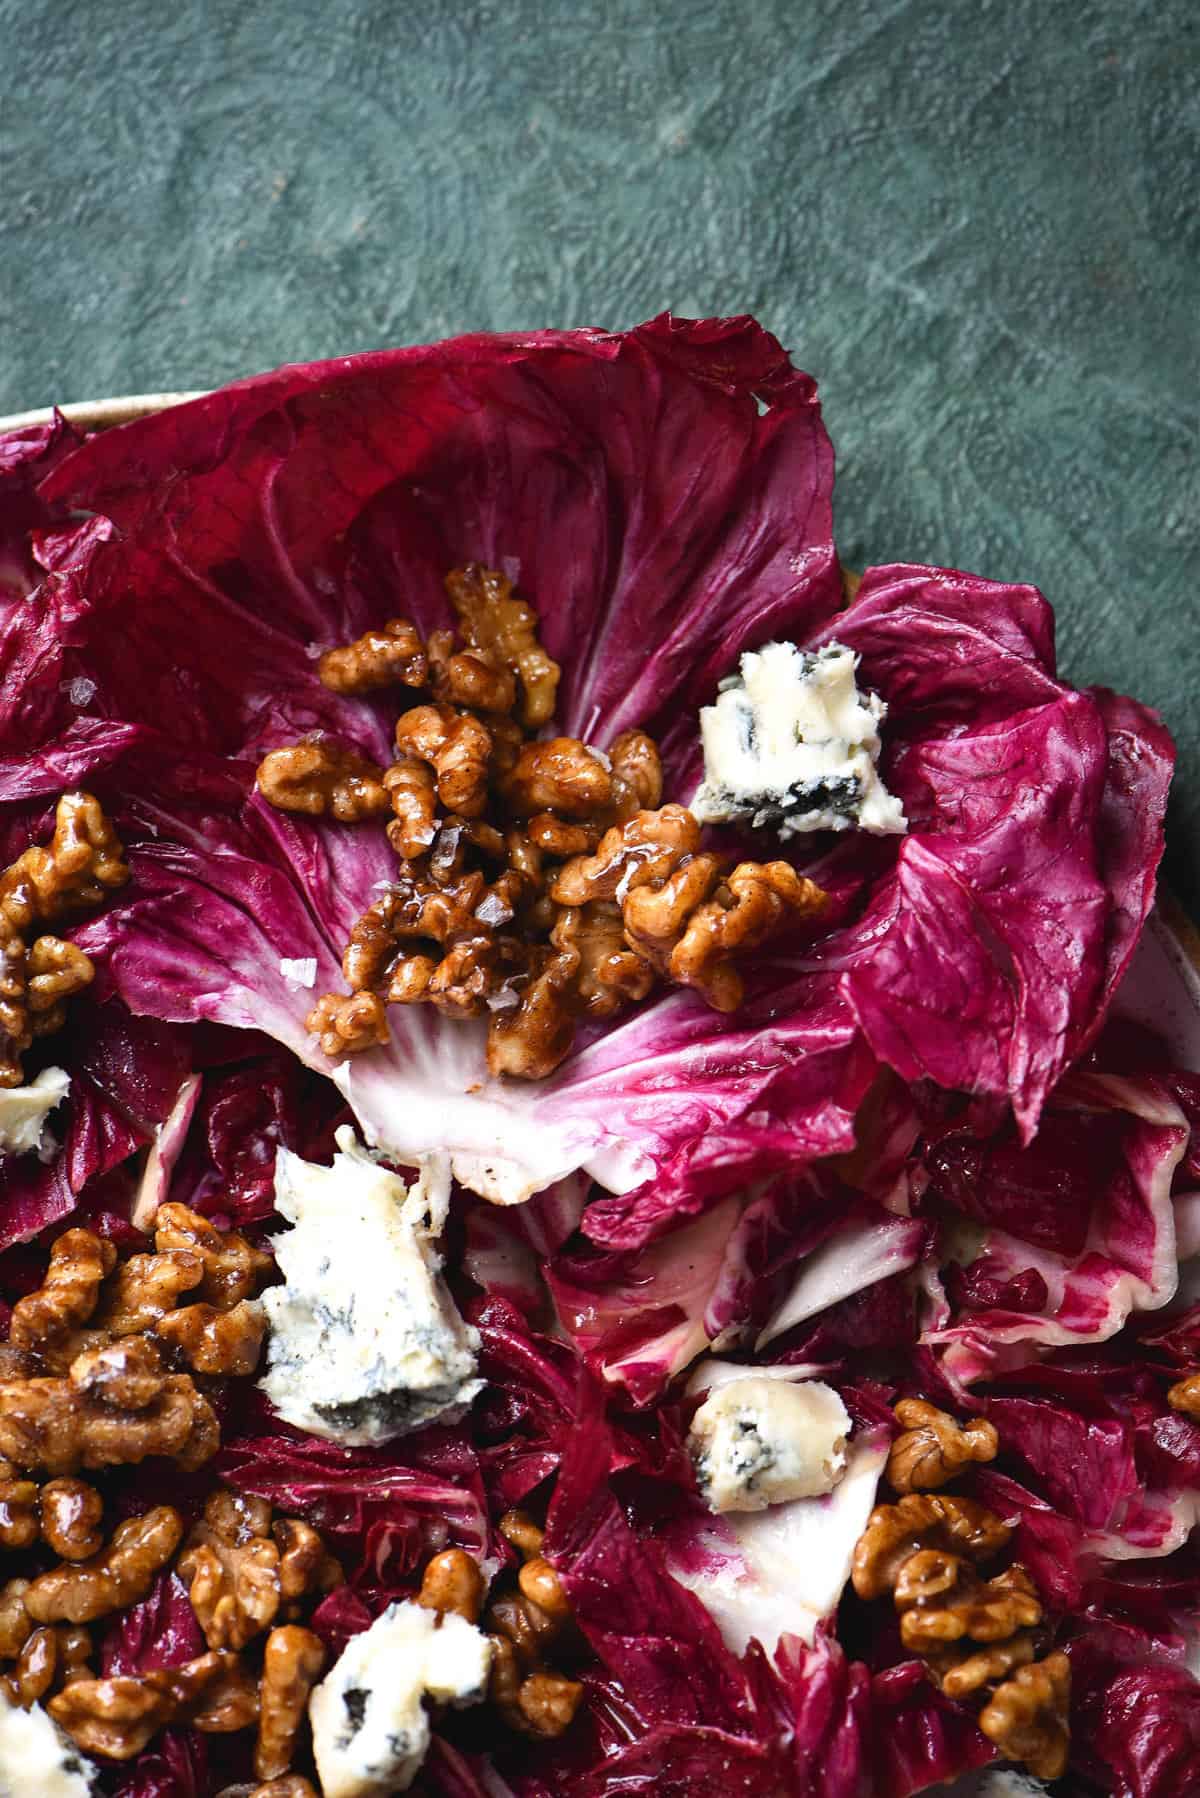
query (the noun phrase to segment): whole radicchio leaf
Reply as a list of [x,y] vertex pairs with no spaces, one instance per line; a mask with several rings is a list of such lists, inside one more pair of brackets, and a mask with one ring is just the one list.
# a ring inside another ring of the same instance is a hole
[[[473,557],[513,571],[541,613],[544,641],[565,667],[558,724],[604,746],[621,727],[640,723],[663,741],[669,793],[685,799],[699,776],[697,713],[743,648],[782,635],[812,646],[836,634],[862,654],[864,679],[889,702],[887,772],[913,823],[901,844],[847,841],[815,868],[836,898],[824,936],[780,942],[757,960],[740,1013],[720,1019],[692,994],[671,992],[580,1044],[553,1078],[534,1089],[483,1078],[481,1031],[412,1006],[393,1018],[393,1045],[333,1070],[368,1133],[400,1159],[418,1153],[432,1106],[463,1183],[490,1196],[518,1199],[583,1167],[613,1193],[588,1209],[586,1231],[608,1247],[632,1249],[754,1178],[853,1147],[855,1114],[884,1060],[901,1073],[1011,1102],[1026,1135],[1064,1062],[1084,1045],[1149,902],[1170,752],[1163,732],[1135,707],[1068,692],[1055,679],[1049,613],[1036,592],[928,569],[877,569],[843,614],[830,532],[831,457],[810,382],[751,320],[684,322],[664,317],[621,336],[592,332],[484,338],[279,371],[89,442],[42,483],[47,502],[97,508],[108,523],[55,552],[39,616],[16,627],[13,667],[62,669],[55,683],[16,681],[12,751],[79,760],[80,732],[96,734],[96,777],[118,766],[136,882],[92,939],[134,1009],[263,1029],[314,1066],[324,1066],[302,1024],[310,999],[283,970],[315,964],[317,991],[333,986],[348,925],[395,869],[381,833],[282,819],[246,796],[261,752],[314,729],[378,758],[388,755],[388,705],[338,698],[321,687],[310,652],[403,610],[423,630],[448,622],[441,582],[448,567]],[[60,697],[79,676],[92,684],[95,719],[79,718]],[[1132,811],[1142,818],[1132,848],[1111,843]]]

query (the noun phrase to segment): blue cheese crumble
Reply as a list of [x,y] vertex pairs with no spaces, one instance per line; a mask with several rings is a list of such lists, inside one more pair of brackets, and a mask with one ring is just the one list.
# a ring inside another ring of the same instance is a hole
[[846,1469],[846,1442],[852,1423],[839,1395],[833,1388],[815,1379],[799,1383],[748,1370],[745,1376],[716,1384],[694,1416],[687,1442],[701,1492],[713,1512],[754,1512],[797,1499],[827,1494],[838,1484]]
[[833,642],[812,653],[790,643],[777,641],[741,656],[739,673],[723,681],[715,704],[700,710],[705,776],[690,808],[703,823],[739,822],[774,830],[782,840],[803,833],[860,829],[875,834],[902,834],[908,826],[900,801],[886,791],[877,769],[886,704],[876,693],[862,693],[855,682],[859,658],[850,648]]
[[348,1445],[377,1445],[436,1420],[450,1422],[461,1416],[484,1384],[475,1375],[479,1336],[460,1316],[441,1276],[436,1243],[449,1201],[450,1172],[441,1160],[430,1161],[412,1190],[358,1146],[351,1128],[342,1127],[332,1168],[313,1164],[281,1148],[275,1165],[276,1208],[293,1227],[272,1242],[285,1282],[261,1295],[270,1326],[263,1390],[283,1418],[304,1431]]
[[68,1798],[89,1798],[98,1788],[98,1769],[87,1759],[39,1704],[23,1709],[0,1694],[0,1798]]
[[0,1089],[0,1158],[34,1152],[47,1159],[47,1149],[53,1154],[53,1144],[47,1136],[46,1125],[49,1113],[61,1103],[69,1091],[70,1077],[63,1068],[49,1067],[41,1071],[32,1083],[23,1086]]
[[375,1798],[410,1787],[419,1770],[430,1744],[430,1723],[424,1699],[460,1707],[481,1701],[486,1694],[493,1644],[479,1629],[454,1613],[441,1615],[410,1600],[390,1605],[365,1632],[353,1637],[324,1681],[314,1689],[309,1704],[314,1756],[324,1798]]

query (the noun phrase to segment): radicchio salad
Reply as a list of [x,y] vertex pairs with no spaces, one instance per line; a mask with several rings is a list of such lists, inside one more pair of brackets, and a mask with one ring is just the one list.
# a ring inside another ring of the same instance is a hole
[[633,331],[487,336],[278,370],[84,441],[62,417],[0,438],[0,1789],[81,1798],[364,1798],[406,1789],[438,1798],[899,1798],[929,1790],[1180,1798],[1199,1791],[1200,1306],[1190,1302],[1200,1231],[1200,1079],[1122,1005],[1122,986],[1153,904],[1173,746],[1157,716],[1131,699],[1059,680],[1051,610],[1036,589],[921,565],[842,571],[832,535],[833,458],[812,382],[753,320],[659,318]]

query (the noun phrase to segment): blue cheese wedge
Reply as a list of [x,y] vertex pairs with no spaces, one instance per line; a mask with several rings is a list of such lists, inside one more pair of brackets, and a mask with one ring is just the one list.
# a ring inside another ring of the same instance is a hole
[[755,1512],[777,1504],[831,1493],[844,1474],[851,1421],[837,1390],[817,1380],[796,1382],[748,1369],[746,1375],[715,1385],[693,1419],[687,1442],[701,1492],[713,1512]]
[[313,1164],[281,1148],[276,1158],[276,1207],[294,1228],[274,1239],[276,1259],[286,1281],[261,1295],[270,1326],[263,1389],[282,1417],[304,1431],[352,1446],[380,1444],[434,1421],[453,1421],[462,1415],[484,1383],[475,1377],[479,1335],[460,1316],[441,1277],[436,1242],[449,1200],[449,1169],[432,1160],[412,1190],[360,1148],[349,1127],[342,1127],[332,1168]]
[[0,1089],[0,1158],[34,1152],[43,1155],[48,1145],[46,1126],[49,1113],[61,1103],[69,1091],[70,1077],[63,1068],[51,1067],[41,1071],[32,1083],[23,1086]]
[[309,1706],[314,1756],[324,1798],[373,1798],[408,1789],[418,1773],[430,1743],[430,1722],[424,1700],[461,1707],[481,1701],[485,1697],[493,1652],[491,1642],[479,1629],[454,1613],[440,1615],[410,1600],[391,1605],[367,1630],[352,1639],[324,1681],[313,1691]]
[[88,1798],[98,1790],[98,1769],[87,1759],[38,1703],[25,1710],[0,1694],[0,1798]]
[[849,648],[833,642],[810,654],[787,642],[774,642],[741,657],[739,672],[722,683],[716,702],[700,711],[705,777],[690,807],[702,823],[740,822],[775,831],[783,840],[802,833],[859,829],[875,834],[901,834],[908,826],[900,801],[886,791],[877,769],[886,704],[877,694],[861,692],[855,680],[859,657]]

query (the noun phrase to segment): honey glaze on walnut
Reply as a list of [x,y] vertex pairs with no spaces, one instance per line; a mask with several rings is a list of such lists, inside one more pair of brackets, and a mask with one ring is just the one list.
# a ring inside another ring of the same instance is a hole
[[388,1041],[388,1007],[424,1002],[451,1019],[487,1018],[487,1064],[492,1075],[541,1080],[569,1054],[580,1019],[610,1019],[665,982],[694,989],[715,1009],[732,1011],[744,997],[736,961],[792,920],[821,915],[826,895],[782,860],[763,864],[699,850],[699,824],[683,806],[662,803],[662,767],[656,744],[642,730],[625,730],[602,749],[570,736],[549,736],[560,670],[538,641],[536,613],[502,573],[473,564],[450,572],[444,585],[460,632],[434,631],[425,643],[408,620],[397,618],[321,655],[317,672],[333,691],[353,697],[398,686],[429,695],[403,712],[395,725],[395,760],[386,769],[319,737],[270,751],[257,771],[259,793],[279,809],[356,825],[382,819],[399,864],[395,880],[353,927],[342,964],[348,992],[320,995],[306,1021],[330,1060],[368,1051]]

